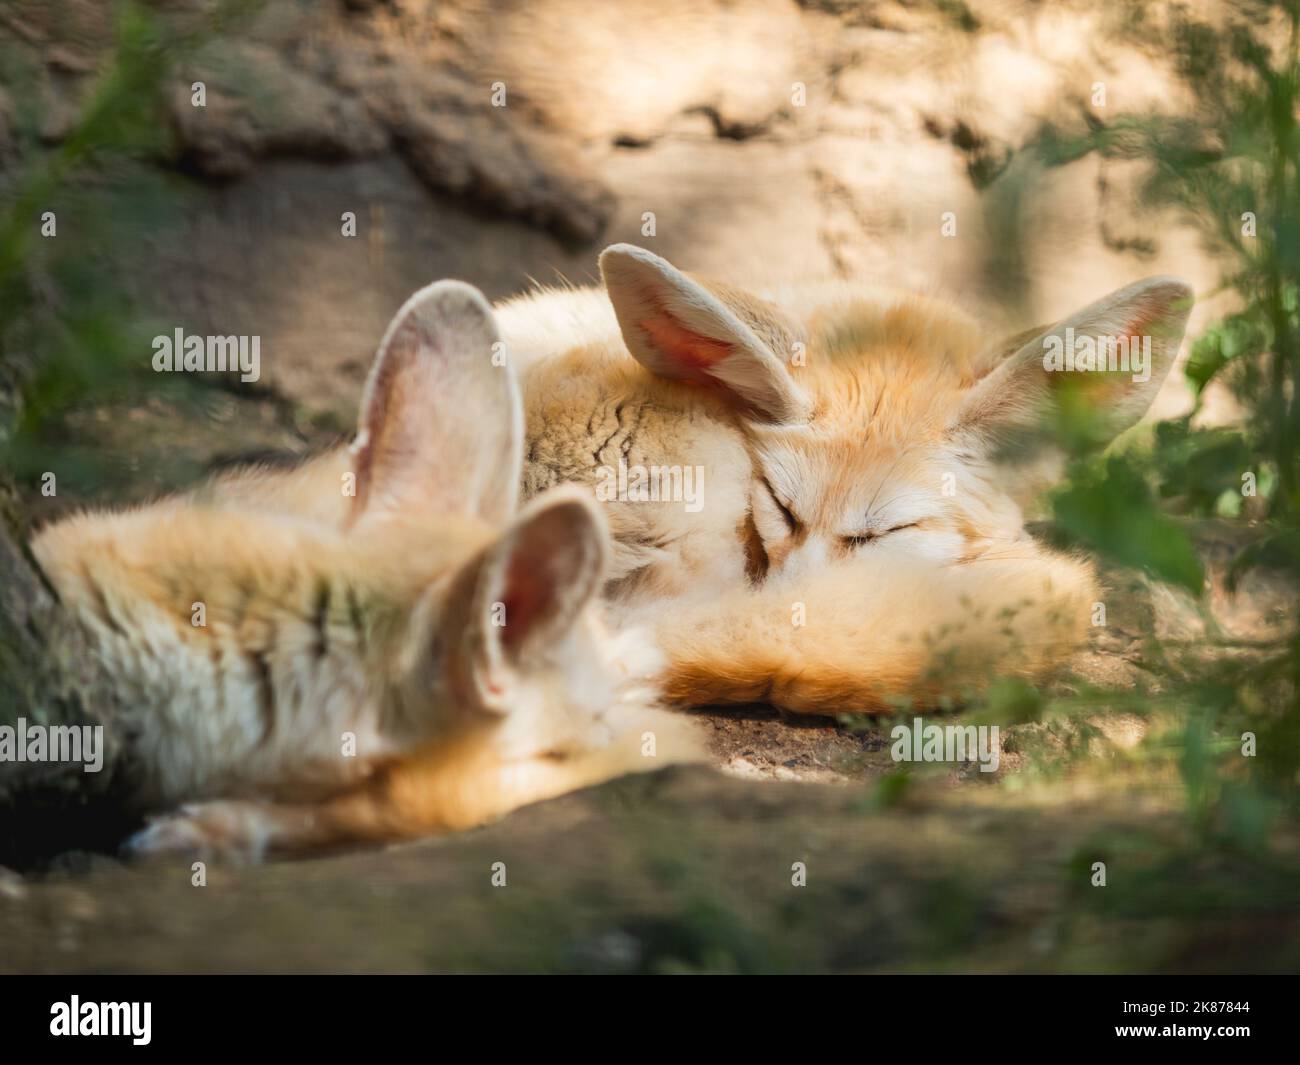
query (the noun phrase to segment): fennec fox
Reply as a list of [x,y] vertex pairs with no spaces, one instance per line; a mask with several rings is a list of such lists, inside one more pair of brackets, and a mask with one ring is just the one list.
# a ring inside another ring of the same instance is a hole
[[636,635],[611,638],[589,606],[608,564],[607,532],[591,495],[572,487],[540,496],[516,514],[523,430],[517,381],[492,355],[497,336],[490,309],[476,289],[442,281],[418,293],[397,314],[381,344],[362,399],[360,429],[333,484],[322,485],[319,464],[290,475],[247,472],[193,494],[118,514],[81,514],[46,529],[33,541],[33,553],[134,711],[121,725],[146,810],[182,809],[157,818],[128,844],[137,852],[197,849],[256,857],[265,851],[299,853],[359,842],[376,842],[474,825],[528,803],[620,774],[654,768],[691,752],[684,720],[652,709],[644,676],[655,664]]
[[[836,713],[884,708],[892,696],[930,697],[997,671],[1032,673],[1058,660],[1082,636],[1096,592],[1089,565],[1041,547],[1024,529],[1021,505],[1058,469],[1049,440],[1009,450],[1007,441],[1033,432],[1063,393],[1073,391],[1100,414],[1100,436],[1108,439],[1141,418],[1175,359],[1191,303],[1191,290],[1175,278],[1150,278],[1124,287],[1054,325],[1001,341],[947,303],[840,283],[779,286],[761,293],[694,279],[647,250],[615,244],[600,256],[605,290],[550,291],[509,302],[497,310],[503,339],[521,372],[527,428],[525,491],[529,496],[562,482],[584,483],[604,501],[616,545],[609,596],[619,617],[651,621],[669,661],[661,685],[670,698],[690,704],[765,701],[796,711]],[[1106,371],[1071,372],[1090,350]]]

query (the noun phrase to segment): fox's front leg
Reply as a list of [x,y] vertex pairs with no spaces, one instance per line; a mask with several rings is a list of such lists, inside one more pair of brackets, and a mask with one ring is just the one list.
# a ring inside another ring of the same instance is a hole
[[[492,729],[476,728],[448,736],[381,767],[372,777],[343,793],[317,803],[280,803],[256,800],[216,800],[189,805],[158,818],[126,843],[128,853],[141,856],[169,853],[199,854],[252,862],[271,855],[307,856],[359,845],[374,845],[471,828],[499,818],[515,809],[628,773],[643,771],[696,757],[695,731],[676,715],[645,709],[628,717],[614,735],[586,747],[544,750],[536,756],[509,758],[492,738]],[[649,757],[644,748],[646,733],[655,735],[657,754]]]
[[223,799],[190,804],[155,819],[126,843],[127,853],[140,856],[168,853],[199,854],[255,863],[268,856],[306,856],[358,845],[374,845],[471,827],[503,814],[518,805],[563,790],[553,780],[535,780],[519,766],[507,767],[482,728],[451,735],[383,766],[364,782],[323,801],[298,803],[251,799]]
[[174,812],[152,818],[149,824],[126,842],[123,849],[132,856],[143,857],[166,854],[180,854],[254,864],[269,855],[302,855],[325,852],[360,843],[379,843],[400,837],[404,834],[374,792],[362,790],[317,803],[292,804],[255,800],[216,800],[185,805]]

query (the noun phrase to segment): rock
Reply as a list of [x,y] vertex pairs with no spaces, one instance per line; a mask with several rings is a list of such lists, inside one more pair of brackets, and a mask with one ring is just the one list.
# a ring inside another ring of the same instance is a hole
[[[363,102],[293,68],[278,52],[263,45],[224,44],[210,49],[192,69],[188,82],[175,88],[172,98],[172,116],[183,161],[203,176],[228,178],[246,175],[260,160],[281,155],[330,160],[367,157],[383,150],[389,143],[385,129],[374,121]],[[191,85],[200,80],[206,85],[206,107],[192,106]]]
[[601,235],[616,202],[611,191],[584,173],[572,147],[547,134],[521,130],[485,115],[456,116],[428,113],[413,117],[399,130],[399,145],[415,172],[431,189],[457,194],[475,203],[528,221],[574,244],[590,244]]

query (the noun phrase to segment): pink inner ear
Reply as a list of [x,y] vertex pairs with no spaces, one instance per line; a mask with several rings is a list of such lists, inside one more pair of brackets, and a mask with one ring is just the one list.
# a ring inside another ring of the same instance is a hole
[[545,562],[539,562],[526,550],[515,554],[508,564],[503,602],[505,607],[505,626],[502,635],[502,644],[511,653],[517,652],[535,626],[544,620],[545,613],[552,605],[552,575],[547,572]]
[[1130,347],[1143,336],[1149,335],[1152,326],[1163,320],[1169,311],[1169,303],[1161,306],[1150,306],[1139,312],[1127,323],[1123,336]]
[[[412,363],[417,363],[423,338],[414,324],[408,319],[399,325],[390,339],[374,380],[368,404],[363,412],[361,428],[366,435],[366,445],[357,453],[355,469],[357,492],[352,502],[351,515],[353,519],[364,511],[370,499],[372,481],[376,478],[395,478],[396,472],[383,467],[395,457],[399,459],[412,447],[403,437],[405,430],[403,403],[411,398],[403,392],[403,376],[410,374]],[[406,388],[411,389],[410,382],[405,382]]]
[[640,320],[637,325],[648,337],[653,346],[670,357],[679,377],[702,383],[713,383],[713,379],[705,371],[731,354],[735,348],[731,343],[706,337],[686,328],[665,312],[656,316]]

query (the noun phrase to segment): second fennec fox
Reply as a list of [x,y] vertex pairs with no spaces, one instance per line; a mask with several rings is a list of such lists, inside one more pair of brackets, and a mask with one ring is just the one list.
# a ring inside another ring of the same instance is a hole
[[1184,282],[1159,276],[1130,284],[1056,323],[1005,340],[947,303],[843,282],[779,285],[760,292],[692,278],[645,249],[616,244],[600,256],[605,289],[543,291],[497,308],[504,343],[520,367],[528,431],[525,491],[531,494],[561,482],[584,483],[603,499],[617,545],[610,600],[618,617],[652,622],[668,661],[661,689],[686,704],[767,701],[794,711],[835,713],[883,709],[897,696],[924,700],[961,690],[998,672],[1032,674],[1060,660],[1084,632],[1098,594],[1089,564],[1043,548],[1025,531],[1021,505],[1061,470],[1053,439],[1033,436],[1066,393],[1097,413],[1096,444],[1106,441],[1141,418],[1175,360],[1192,300]]
[[182,809],[156,819],[131,842],[136,851],[302,852],[472,826],[522,805],[627,772],[655,768],[691,753],[686,721],[653,709],[646,676],[657,665],[637,634],[609,637],[589,605],[603,581],[608,553],[603,517],[589,495],[574,487],[541,496],[516,514],[523,426],[514,372],[492,357],[497,336],[489,306],[470,286],[444,281],[419,292],[402,308],[383,339],[363,397],[359,434],[334,484],[322,485],[318,473],[237,476],[218,487],[121,513],[87,513],[52,525],[34,538],[33,553],[117,686],[114,702],[134,708],[118,725],[138,773],[138,800],[146,810]]

